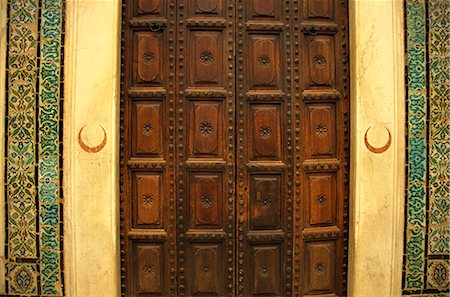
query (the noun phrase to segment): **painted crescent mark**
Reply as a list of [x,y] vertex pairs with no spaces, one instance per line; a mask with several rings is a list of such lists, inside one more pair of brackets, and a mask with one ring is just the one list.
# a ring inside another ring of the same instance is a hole
[[80,129],[78,136],[78,141],[80,145],[81,148],[85,151],[89,153],[96,153],[100,151],[105,147],[107,140],[107,135],[105,129],[100,125],[99,125],[101,129],[102,129],[104,134],[102,142],[99,145],[95,146],[89,146],[85,143],[84,142],[81,137],[81,134],[86,125]]
[[374,153],[379,154],[384,152],[390,147],[392,138],[389,129],[385,127],[388,133],[388,138],[389,136],[387,143],[383,146],[378,148],[373,146],[369,143],[368,138],[367,136],[368,132],[372,127],[370,127],[366,130],[364,138],[364,142],[368,150]]

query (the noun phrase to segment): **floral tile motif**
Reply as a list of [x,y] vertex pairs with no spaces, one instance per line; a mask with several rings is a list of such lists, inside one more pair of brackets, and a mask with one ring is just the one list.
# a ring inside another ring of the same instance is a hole
[[450,122],[449,113],[450,73],[450,2],[441,0],[426,1],[422,0],[405,0],[406,19],[407,83],[408,154],[405,235],[405,255],[403,292],[404,296],[449,296],[450,263],[448,259],[450,252],[450,196],[449,182],[450,162]]
[[8,273],[10,278],[9,285],[9,293],[11,294],[38,295],[37,264],[22,263],[19,264],[14,264],[10,265]]
[[16,294],[30,296],[63,296],[61,255],[62,251],[61,229],[60,156],[60,97],[61,76],[63,0],[9,0],[8,40],[7,117],[8,124],[7,135],[6,175],[7,219],[8,228],[7,241],[8,269],[7,273],[8,287],[8,294]]
[[428,281],[427,282],[427,289],[435,289],[440,291],[444,291],[449,289],[450,275],[450,265],[449,261],[441,260],[431,260],[428,262],[427,277]]

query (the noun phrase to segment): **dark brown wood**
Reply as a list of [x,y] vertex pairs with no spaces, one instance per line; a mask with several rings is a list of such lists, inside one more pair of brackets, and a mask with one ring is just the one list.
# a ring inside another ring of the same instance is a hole
[[319,0],[124,0],[122,42],[121,153],[121,226],[122,296],[342,296],[346,294],[346,252],[348,197],[349,100],[348,96],[347,1]]

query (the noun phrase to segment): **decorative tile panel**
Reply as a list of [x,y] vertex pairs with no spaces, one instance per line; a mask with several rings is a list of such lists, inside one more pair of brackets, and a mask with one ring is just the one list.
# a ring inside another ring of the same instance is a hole
[[405,249],[403,283],[403,294],[417,296],[448,296],[449,291],[450,215],[450,194],[449,183],[450,161],[450,127],[449,112],[450,75],[449,71],[450,53],[450,5],[448,1],[406,0],[405,5],[406,15],[407,89],[408,149],[405,242]]
[[62,201],[60,192],[61,184],[61,157],[60,153],[61,139],[61,112],[60,108],[61,100],[63,14],[64,0],[10,0],[8,8],[8,28],[7,131],[6,176],[7,242],[7,295],[40,296],[63,296],[62,271],[62,228],[61,215]]

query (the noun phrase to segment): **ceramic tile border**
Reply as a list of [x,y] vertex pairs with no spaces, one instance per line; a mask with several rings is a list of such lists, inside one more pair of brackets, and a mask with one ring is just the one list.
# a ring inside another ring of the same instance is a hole
[[408,59],[407,77],[408,133],[408,150],[406,207],[405,246],[403,285],[403,294],[417,296],[443,296],[443,292],[449,292],[450,263],[449,259],[450,245],[450,202],[448,198],[450,194],[449,183],[450,159],[450,121],[448,112],[449,108],[450,78],[449,69],[450,57],[450,2],[444,1],[406,0],[405,5],[407,26],[406,30],[407,34],[406,51]]
[[6,143],[6,191],[7,239],[6,246],[7,280],[6,293],[10,296],[18,295],[41,296],[63,296],[62,263],[61,213],[62,201],[60,190],[61,183],[60,158],[60,89],[61,73],[63,4],[63,0],[30,0],[26,1],[10,0],[7,4],[8,39],[7,44],[7,62],[6,111],[7,129],[5,133]]
[[[0,1],[0,169],[0,185],[5,185],[5,178],[4,180],[5,170],[4,172],[6,158],[5,157],[5,128],[6,96],[6,54],[7,50],[6,46],[7,42],[7,1]],[[3,248],[5,243],[5,207],[4,209],[5,201],[5,191],[0,191],[0,294],[6,294],[5,285],[5,275],[6,271],[5,262],[5,248]]]

